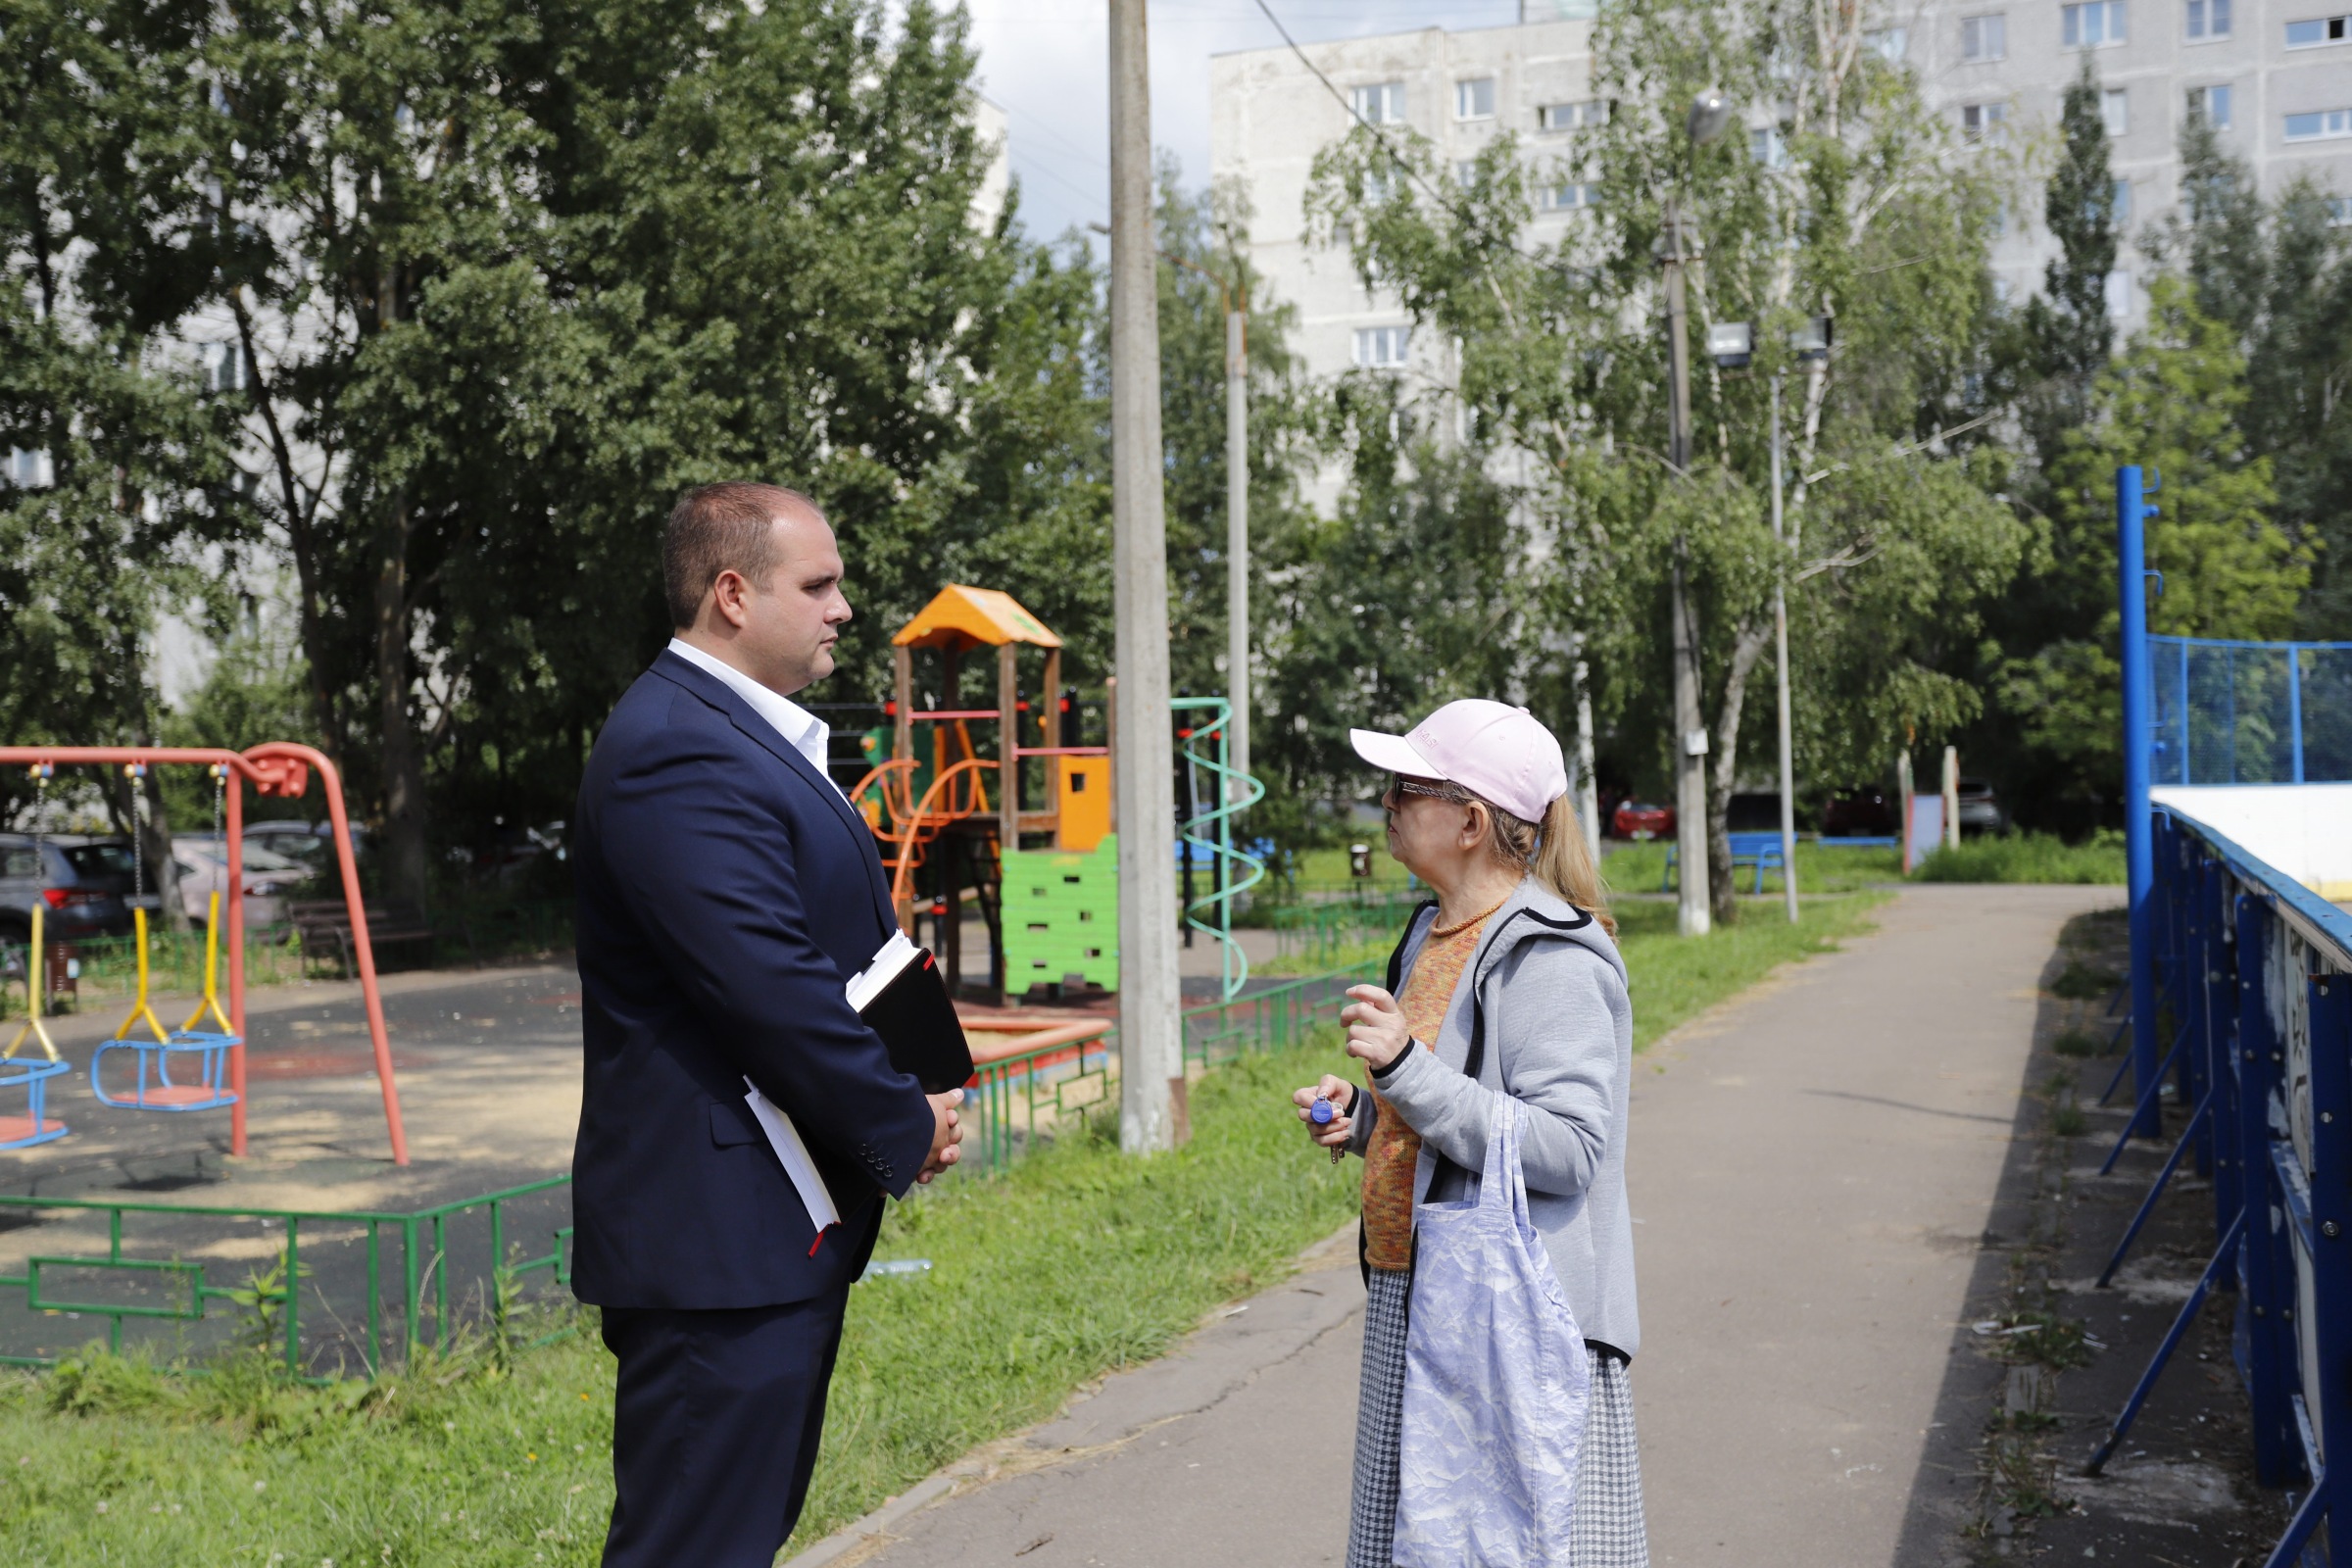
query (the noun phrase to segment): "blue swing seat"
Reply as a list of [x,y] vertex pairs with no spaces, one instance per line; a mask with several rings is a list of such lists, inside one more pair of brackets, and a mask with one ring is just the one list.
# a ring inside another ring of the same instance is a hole
[[29,1060],[0,1059],[0,1092],[22,1087],[26,1091],[28,1115],[0,1116],[0,1150],[13,1150],[32,1147],[65,1137],[69,1130],[65,1123],[46,1117],[46,1081],[71,1070],[71,1063],[64,1060]]
[[[91,1087],[95,1098],[108,1106],[167,1112],[204,1111],[231,1106],[239,1097],[227,1087],[228,1051],[242,1040],[231,1034],[182,1029],[160,1042],[120,1039],[103,1042],[93,1054],[90,1066]],[[109,1095],[103,1083],[102,1064],[108,1052],[126,1051],[136,1053],[137,1072],[135,1087],[129,1096]],[[172,1061],[179,1057],[184,1075],[192,1067],[193,1081],[172,1082]]]

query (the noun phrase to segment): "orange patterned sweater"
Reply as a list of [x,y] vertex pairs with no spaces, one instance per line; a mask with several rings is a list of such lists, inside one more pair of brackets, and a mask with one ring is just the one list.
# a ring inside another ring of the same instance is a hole
[[[1369,1090],[1376,1107],[1376,1122],[1365,1149],[1362,1204],[1368,1262],[1374,1269],[1400,1272],[1410,1268],[1414,1181],[1422,1138],[1377,1091]],[[1459,926],[1430,930],[1397,1001],[1414,1043],[1410,1049],[1431,1049],[1465,969],[1494,911]]]

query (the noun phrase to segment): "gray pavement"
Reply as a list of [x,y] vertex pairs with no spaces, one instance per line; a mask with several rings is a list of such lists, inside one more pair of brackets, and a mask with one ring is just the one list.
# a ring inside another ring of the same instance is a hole
[[[2011,1141],[2041,1000],[2037,988],[2068,917],[2117,901],[2114,889],[1918,886],[1884,907],[1880,931],[1780,975],[1663,1041],[1638,1060],[1630,1154],[1644,1337],[1635,1378],[1655,1563],[1924,1568],[1961,1560],[1958,1534],[1977,1494],[1970,1452],[1984,1416],[1965,1333]],[[795,1568],[1020,1563],[1025,1567],[1328,1564],[1344,1556],[1361,1292],[1346,1236],[1291,1282],[1209,1323],[1173,1358],[1112,1378],[1049,1424],[979,1454],[798,1559]]]

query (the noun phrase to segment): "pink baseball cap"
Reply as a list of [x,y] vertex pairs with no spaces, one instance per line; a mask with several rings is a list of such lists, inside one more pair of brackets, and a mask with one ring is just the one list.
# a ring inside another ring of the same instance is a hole
[[1568,792],[1563,751],[1554,734],[1525,708],[1480,699],[1465,699],[1443,706],[1403,736],[1351,728],[1350,741],[1358,756],[1381,771],[1440,779],[1460,785],[1526,821],[1541,822],[1546,808]]

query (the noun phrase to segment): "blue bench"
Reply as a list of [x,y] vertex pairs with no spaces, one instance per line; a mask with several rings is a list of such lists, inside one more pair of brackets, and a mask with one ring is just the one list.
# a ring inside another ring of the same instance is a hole
[[[1776,832],[1740,832],[1727,834],[1735,875],[1742,866],[1752,866],[1754,870],[1753,892],[1760,895],[1764,891],[1763,880],[1766,869],[1786,870],[1781,835]],[[1679,858],[1679,843],[1669,843],[1660,892],[1674,891]]]

